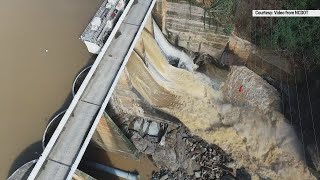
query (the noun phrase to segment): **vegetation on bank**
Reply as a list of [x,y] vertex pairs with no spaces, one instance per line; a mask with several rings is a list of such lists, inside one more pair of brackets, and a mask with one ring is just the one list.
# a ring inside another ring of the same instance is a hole
[[235,0],[204,0],[200,2],[196,0],[188,0],[191,6],[192,5],[200,7],[204,9],[204,25],[209,24],[209,26],[212,25],[216,25],[224,27],[224,30],[227,35],[229,35],[234,31],[233,20],[234,15],[233,11],[235,6]]
[[[252,25],[257,27],[252,32],[252,41],[263,48],[268,48],[282,53],[280,54],[293,58],[295,62],[307,67],[310,71],[313,67],[320,66],[320,18],[291,18],[285,17],[281,18],[256,18],[255,23]],[[283,7],[277,9],[300,10],[306,10],[315,9],[319,8],[319,3],[315,0],[289,0],[283,3]],[[260,24],[263,27],[259,27]]]

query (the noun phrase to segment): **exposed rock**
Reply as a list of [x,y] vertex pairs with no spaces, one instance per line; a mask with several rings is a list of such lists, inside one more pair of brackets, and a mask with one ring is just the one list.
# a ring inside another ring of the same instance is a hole
[[148,146],[148,144],[147,140],[143,139],[139,134],[135,133],[131,138],[131,140],[135,146],[138,150],[143,152],[144,151],[145,151]]
[[279,52],[268,50],[263,50],[257,47],[252,43],[234,35],[232,35],[229,40],[228,46],[222,56],[221,61],[222,64],[232,65],[236,65],[243,64],[260,76],[267,76],[271,78],[271,79],[275,79],[279,81],[286,81],[293,82],[294,74],[292,64],[288,58],[281,56]]
[[163,146],[158,146],[152,156],[152,158],[158,166],[163,168],[167,168],[174,171],[183,166],[185,159],[184,145],[180,143],[179,138],[177,138],[177,134],[178,135],[176,130],[175,130],[168,133],[166,134],[166,138],[165,145]]
[[161,180],[165,180],[169,178],[169,175],[167,174],[163,176],[159,179]]
[[139,118],[133,122],[133,128],[132,129],[137,131],[140,132],[140,131],[144,126],[144,120],[140,118]]
[[[240,38],[234,35],[232,35],[229,40],[230,40],[228,45],[228,49],[238,56],[240,59],[246,63],[248,61],[250,54],[255,52],[256,50],[256,46],[250,42]],[[225,63],[227,63],[226,61]]]
[[154,122],[150,122],[148,129],[147,134],[154,136],[158,136],[160,131],[160,125],[158,123]]
[[200,164],[195,161],[195,160],[191,158],[189,161],[188,166],[186,170],[187,174],[189,175],[193,175],[195,171],[199,171],[201,168]]
[[160,124],[152,121],[145,120],[141,118],[137,118],[133,123],[132,121],[133,126],[128,128],[137,131],[140,135],[144,136],[146,134],[153,136],[158,136],[160,131]]
[[147,148],[142,152],[149,155],[155,154],[154,153],[156,150],[156,144],[148,142],[148,145]]
[[158,143],[158,137],[156,137],[148,136],[148,135],[143,137],[141,136],[137,133],[133,133],[132,137],[131,135],[131,140],[134,145],[139,151],[144,153],[147,154],[154,154],[156,147]]
[[151,180],[160,180],[161,177],[169,177],[166,179],[175,180],[192,180],[194,179],[193,176],[189,176],[181,171],[177,170],[178,171],[171,171],[164,169],[162,169],[158,172],[154,172],[152,177]]
[[168,148],[159,147],[156,151],[152,157],[154,161],[157,165],[161,167],[165,167],[170,169],[173,170],[173,171],[178,169],[180,165],[177,161],[177,157],[175,152],[173,148],[168,149]]
[[168,134],[170,140],[165,147],[161,147],[155,151],[155,152],[152,156],[156,164],[163,169],[159,172],[155,172],[153,179],[158,179],[164,174],[168,175],[170,179],[201,179],[205,180],[210,179],[220,179],[220,178],[228,175],[232,176],[232,169],[225,168],[227,164],[232,161],[220,148],[214,145],[207,143],[200,138],[189,134],[188,130],[186,130],[184,126],[180,128],[175,130]]
[[200,178],[201,176],[201,171],[198,171],[194,172],[195,179],[196,178]]
[[243,66],[231,66],[231,70],[225,83],[223,87],[224,96],[226,100],[238,106],[249,106],[253,108],[257,108],[265,112],[272,110],[280,110],[280,96],[278,92],[269,84],[259,76],[252,71],[247,68]]

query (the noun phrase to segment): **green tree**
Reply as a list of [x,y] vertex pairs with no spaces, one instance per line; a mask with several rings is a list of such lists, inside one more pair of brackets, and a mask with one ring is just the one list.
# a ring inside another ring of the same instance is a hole
[[[271,48],[274,50],[281,50],[289,55],[294,57],[298,62],[303,63],[310,68],[315,65],[320,65],[320,18],[304,17],[284,17],[282,18],[276,18],[275,24],[271,22],[269,29],[271,27],[270,34],[269,32],[265,33],[257,32],[256,31],[257,35],[256,39],[258,39],[257,44],[262,46],[264,48]],[[294,10],[297,9],[312,9],[313,0],[294,0],[289,2],[284,5],[284,9]],[[304,61],[301,60],[304,59]]]

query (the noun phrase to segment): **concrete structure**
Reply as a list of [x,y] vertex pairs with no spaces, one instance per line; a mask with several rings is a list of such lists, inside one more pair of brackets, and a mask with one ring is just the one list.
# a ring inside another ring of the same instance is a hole
[[104,44],[104,41],[112,30],[115,24],[122,13],[126,4],[125,0],[105,0],[102,4],[92,20],[91,21],[81,36],[82,41],[86,44],[87,47],[89,52],[96,54],[98,54]]
[[131,142],[123,133],[118,127],[106,113],[105,112],[100,121],[92,138],[92,141],[94,145],[101,149],[102,149],[107,152],[113,152],[132,159],[138,159],[138,151],[135,147]]
[[149,15],[156,1],[157,0],[130,0],[114,28],[92,67],[65,114],[45,149],[27,180],[39,179],[43,180],[52,179],[60,180],[65,179],[71,179],[92,137],[92,136],[110,98],[120,76],[130,56]]
[[[15,171],[7,180],[27,180],[28,177],[34,166],[37,161],[38,160],[33,160],[25,164]],[[96,179],[85,173],[77,169],[73,176],[73,179],[76,180],[96,180]]]
[[[194,52],[205,53],[210,55],[215,58],[219,59],[225,48],[225,47],[229,40],[229,36],[224,32],[224,27],[215,22],[214,17],[210,16],[206,10],[201,7],[191,4],[189,0],[161,0],[163,1],[158,1],[153,13],[154,18],[160,27],[161,31],[166,34],[169,41],[174,45],[190,50]],[[200,2],[202,1],[196,0]]]

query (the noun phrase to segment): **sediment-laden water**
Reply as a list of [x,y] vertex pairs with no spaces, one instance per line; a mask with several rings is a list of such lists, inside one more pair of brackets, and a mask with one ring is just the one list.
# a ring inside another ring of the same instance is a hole
[[0,179],[4,179],[17,168],[26,162],[37,157],[42,151],[40,141],[43,132],[48,121],[53,114],[62,106],[71,90],[72,80],[80,69],[87,63],[91,56],[87,51],[84,44],[79,39],[80,35],[87,25],[102,2],[102,0],[68,0],[64,1],[60,0],[53,1],[47,0],[31,0],[27,1],[19,0],[5,0],[1,2],[0,11],[0,20],[1,24],[0,33],[0,58],[1,62],[0,79],[1,84],[0,97],[0,112],[1,116],[0,125],[0,140],[1,144],[0,157],[1,162],[0,171]]

